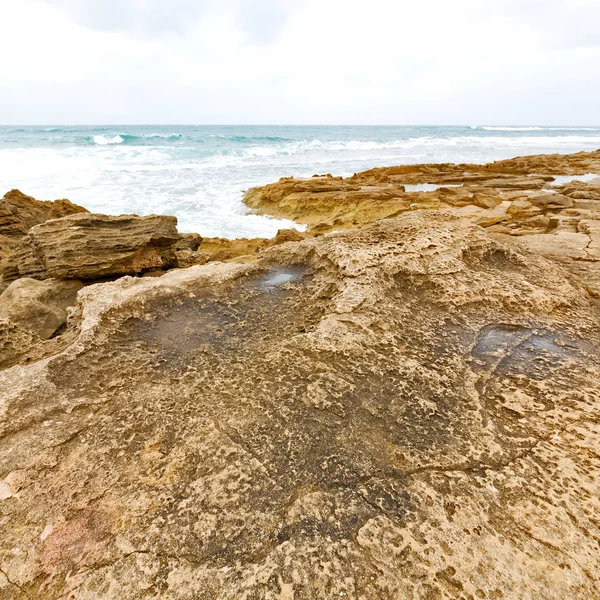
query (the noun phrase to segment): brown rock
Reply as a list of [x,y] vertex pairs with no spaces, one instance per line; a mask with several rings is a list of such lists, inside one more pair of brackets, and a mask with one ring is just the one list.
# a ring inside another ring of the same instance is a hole
[[7,192],[0,202],[0,260],[10,254],[30,228],[47,220],[61,217],[76,213],[87,212],[85,208],[72,203],[68,200],[40,201],[15,189]]
[[126,278],[82,289],[71,325],[78,328],[74,342],[39,363],[17,365],[0,373],[0,559],[2,597],[82,600],[193,599],[400,600],[417,598],[594,599],[600,574],[597,528],[600,432],[598,422],[600,328],[596,306],[580,282],[554,263],[500,242],[480,228],[436,212],[417,211],[361,229],[269,248],[258,265],[212,264],[169,272],[160,278]]
[[211,238],[205,237],[199,249],[200,253],[209,254],[209,261],[222,261],[249,255],[256,256],[268,247],[269,241],[267,238],[239,238],[232,240],[217,237]]
[[31,332],[43,339],[47,339],[51,337],[62,327],[66,324],[67,316],[67,308],[75,304],[77,293],[83,286],[82,282],[76,280],[64,281],[50,279],[45,281],[40,281],[28,278],[21,278],[11,283],[0,296],[0,318],[7,318],[16,325]]
[[482,189],[481,190],[477,189],[473,194],[472,203],[477,206],[486,209],[493,209],[497,207],[503,200],[502,196],[495,191],[486,190]]
[[277,245],[289,242],[301,241],[307,237],[305,234],[295,229],[282,229],[277,231],[277,233],[273,240],[271,241],[271,245]]
[[530,202],[542,208],[569,208],[573,206],[573,199],[559,193],[543,192],[531,194],[527,197]]
[[521,218],[527,218],[541,211],[541,209],[539,206],[535,206],[529,199],[525,198],[518,198],[512,202],[510,206],[507,210],[508,214],[514,217]]
[[515,177],[509,178],[491,179],[482,183],[482,187],[490,187],[500,189],[515,189],[522,190],[541,189],[546,185],[546,181],[542,178],[528,177]]
[[[554,180],[554,175],[579,175],[594,172],[600,173],[600,151],[563,155],[543,155],[518,158],[481,165],[469,164],[402,165],[369,170],[346,179],[317,177],[310,180],[283,178],[277,183],[249,190],[245,199],[246,204],[259,213],[295,220],[308,226],[308,231],[322,233],[334,230],[358,228],[382,218],[393,218],[408,210],[425,210],[429,209],[450,210],[456,215],[456,209],[473,206],[480,211],[471,209],[461,215],[478,223],[497,223],[498,211],[491,215],[484,211],[493,211],[507,201],[530,196],[538,199],[532,202],[545,210],[559,210],[574,206],[582,210],[597,210],[587,186],[595,188],[597,183],[574,182],[560,189],[576,194],[580,191],[586,190],[579,201],[585,203],[574,205],[564,194],[557,194],[550,203],[548,184]],[[441,186],[436,190],[426,193],[406,193],[405,184],[432,184]],[[517,220],[530,217],[533,210],[522,215],[514,214],[512,218]],[[445,184],[463,184],[462,188],[445,188]]]
[[600,200],[600,177],[588,182],[579,181],[575,180],[558,188],[563,195],[575,198],[582,198]]
[[187,268],[196,265],[201,265],[206,263],[210,259],[210,254],[206,253],[202,253],[195,251],[189,250],[175,250],[175,256],[178,269],[179,268]]
[[180,239],[174,244],[173,248],[176,250],[185,250],[196,251],[202,242],[203,238],[199,234],[195,233],[185,233],[180,235]]
[[[40,338],[30,331],[21,328],[7,318],[0,318],[0,372],[21,362],[26,363],[30,362],[41,342]],[[7,392],[5,389],[0,392],[0,400],[3,399],[3,394]],[[0,591],[3,590],[1,576],[0,578]]]
[[87,280],[141,273],[147,270],[174,266],[175,258],[171,246],[181,239],[176,229],[177,219],[173,217],[151,215],[143,217],[132,215],[110,216],[85,213],[48,221],[31,229],[24,238],[20,245],[4,266],[4,278],[8,280],[25,276],[40,279],[78,279]]

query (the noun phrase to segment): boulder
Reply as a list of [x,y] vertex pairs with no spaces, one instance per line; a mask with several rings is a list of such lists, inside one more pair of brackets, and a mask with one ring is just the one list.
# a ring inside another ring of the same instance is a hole
[[293,242],[300,241],[306,239],[307,235],[295,229],[281,229],[277,231],[277,232],[275,237],[271,240],[271,245],[277,245],[289,242]]
[[508,208],[507,213],[514,217],[519,218],[526,218],[530,216],[540,212],[541,210],[538,206],[534,206],[534,204],[525,198],[519,198],[514,200]]
[[192,266],[205,264],[210,259],[210,254],[187,249],[180,250],[176,250],[175,255],[178,268],[187,268]]
[[4,280],[9,280],[21,277],[93,280],[117,276],[139,274],[147,270],[167,268],[176,264],[172,245],[180,240],[176,217],[151,215],[142,217],[134,215],[111,216],[85,213],[48,221],[29,230],[16,250],[5,263],[3,271]]
[[43,281],[27,278],[21,278],[11,283],[0,296],[0,318],[7,318],[13,323],[43,339],[50,339],[67,321],[67,308],[75,304],[77,293],[83,286],[82,282],[75,280],[63,281],[51,279]]
[[178,251],[181,250],[185,250],[196,251],[201,244],[203,240],[202,236],[196,233],[182,233],[179,240],[174,244],[174,250]]
[[6,193],[0,201],[0,260],[11,252],[30,228],[45,221],[77,213],[86,213],[86,209],[65,199],[50,201],[40,201],[15,189]]

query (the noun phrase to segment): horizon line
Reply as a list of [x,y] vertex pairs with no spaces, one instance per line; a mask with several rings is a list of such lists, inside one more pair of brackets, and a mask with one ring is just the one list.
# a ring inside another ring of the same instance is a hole
[[458,127],[477,129],[487,127],[508,127],[523,128],[528,127],[551,128],[600,128],[600,124],[580,124],[576,125],[568,124],[523,124],[487,123],[482,125],[470,124],[386,124],[354,124],[350,123],[336,124],[310,123],[303,124],[293,123],[161,123],[157,122],[139,123],[128,122],[111,123],[2,123],[0,127],[40,127],[44,126],[85,127],[135,126],[140,127],[148,126],[171,127],[191,126],[196,127]]

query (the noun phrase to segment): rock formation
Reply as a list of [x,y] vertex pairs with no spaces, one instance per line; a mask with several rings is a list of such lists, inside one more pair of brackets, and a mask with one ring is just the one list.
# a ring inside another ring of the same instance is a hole
[[241,598],[395,600],[406,598],[594,598],[599,575],[598,528],[600,333],[598,306],[583,284],[555,263],[520,250],[507,235],[502,242],[469,222],[434,211],[418,211],[365,228],[280,245],[263,252],[255,264],[215,263],[170,272],[159,278],[126,278],[81,289],[69,329],[71,344],[30,365],[17,365],[0,373],[0,509],[0,589],[3,598],[143,599],[150,598],[237,600]]
[[[259,212],[292,219],[309,226],[309,231],[321,233],[336,230],[360,228],[381,218],[391,218],[417,210],[435,209],[459,216],[498,234],[517,237],[520,244],[547,257],[557,259],[583,278],[594,293],[600,295],[600,261],[594,248],[600,247],[600,151],[579,154],[523,157],[484,165],[463,164],[413,165],[375,169],[345,179],[326,176],[303,180],[284,178],[277,183],[250,190],[244,199],[249,206]],[[588,181],[574,181],[558,186],[555,176],[568,175],[578,176],[596,174],[599,178]]]
[[0,262],[11,253],[19,244],[21,240],[30,228],[47,220],[61,217],[76,213],[87,212],[86,208],[73,204],[69,200],[39,201],[16,190],[10,190],[0,201]]
[[42,339],[49,339],[54,335],[67,323],[67,308],[75,304],[77,292],[83,287],[82,282],[75,280],[62,281],[58,280],[39,281],[29,278],[22,278],[13,282],[0,296],[0,319],[4,318],[38,336]]
[[33,226],[5,262],[5,275],[18,278],[0,295],[0,599],[89,600],[332,600],[524,599],[587,600],[596,597],[600,575],[600,303],[600,179],[564,182],[556,176],[600,174],[600,152],[564,156],[526,157],[485,165],[416,165],[376,169],[345,179],[325,176],[304,180],[288,179],[248,192],[248,205],[307,224],[308,234],[284,229],[272,240],[225,240],[178,233],[169,217],[74,215]]
[[5,280],[21,277],[94,280],[102,278],[142,273],[147,270],[176,266],[173,246],[181,238],[177,231],[177,219],[173,217],[152,215],[143,217],[132,215],[110,216],[86,213],[47,221],[30,229],[16,250],[5,262],[3,275]]

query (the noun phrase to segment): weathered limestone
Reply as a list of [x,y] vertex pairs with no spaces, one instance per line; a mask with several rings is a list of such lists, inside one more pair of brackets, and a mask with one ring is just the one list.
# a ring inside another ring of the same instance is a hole
[[110,216],[85,213],[48,221],[29,230],[17,249],[5,262],[3,275],[6,280],[22,277],[93,280],[102,278],[142,273],[147,270],[164,268],[175,265],[174,250],[170,247],[181,239],[177,231],[177,221],[175,217],[153,215],[141,217],[133,215]]
[[[9,262],[10,278],[28,273],[38,279],[17,278],[0,297],[0,599],[143,600],[332,600],[524,599],[585,600],[596,597],[600,572],[598,519],[600,508],[600,180],[555,185],[553,175],[600,174],[600,152],[563,156],[527,157],[485,165],[409,165],[368,171],[344,180],[329,175],[301,181],[289,178],[249,193],[248,202],[259,209],[307,223],[309,234],[283,229],[274,239],[226,240],[176,233],[174,218],[78,215],[32,227]],[[115,278],[124,273],[144,275],[84,287],[72,278]],[[432,191],[410,191],[413,184],[434,184]]]
[[517,248],[522,237],[492,235],[466,221],[434,211],[417,211],[364,228],[279,245],[262,252],[255,264],[213,263],[170,272],[159,278],[126,278],[82,289],[67,333],[72,342],[58,349],[50,339],[40,360],[0,371],[0,595],[4,599],[140,600],[149,599],[397,600],[459,598],[585,600],[595,597],[600,571],[598,532],[600,461],[600,331],[598,305],[580,281],[556,263]]
[[[587,182],[575,181],[559,186],[555,185],[555,175],[575,175],[600,174],[600,151],[567,155],[545,155],[519,158],[482,165],[459,164],[411,165],[373,169],[346,179],[327,176],[303,180],[285,178],[276,183],[249,190],[244,201],[256,211],[294,220],[307,225],[311,233],[360,228],[379,219],[390,218],[407,212],[433,209],[451,213],[498,234],[519,237],[519,244],[547,257],[557,259],[572,272],[583,278],[590,291],[600,296],[600,263],[594,250],[600,224],[600,177]],[[432,184],[438,187],[428,191],[407,191],[412,184]]]
[[[506,210],[508,224],[518,226],[523,215],[520,208],[526,201],[537,208],[527,211],[527,216],[545,210],[559,211],[564,209],[577,208],[599,211],[600,206],[592,202],[600,197],[600,180],[589,182],[572,182],[560,187],[553,187],[554,174],[577,175],[592,173],[600,174],[600,151],[567,155],[546,155],[519,158],[482,165],[465,164],[407,165],[370,170],[345,179],[326,176],[302,180],[284,177],[277,183],[249,190],[245,199],[246,204],[257,212],[295,220],[306,225],[314,232],[357,228],[381,218],[389,218],[411,210],[436,209],[454,212],[469,206],[469,211],[460,210],[460,215],[484,226],[496,225],[497,208],[505,202],[516,203],[513,209]],[[439,187],[431,191],[407,191],[412,184],[432,184]]]
[[67,308],[75,304],[77,293],[84,285],[78,280],[69,280],[65,281],[53,280],[40,281],[29,278],[21,278],[11,283],[8,287],[0,296],[0,318],[5,318],[45,340],[51,338],[67,321]]
[[0,201],[0,261],[11,253],[30,228],[51,219],[58,218],[71,214],[87,212],[86,208],[73,204],[69,200],[39,201],[16,190],[10,190]]

